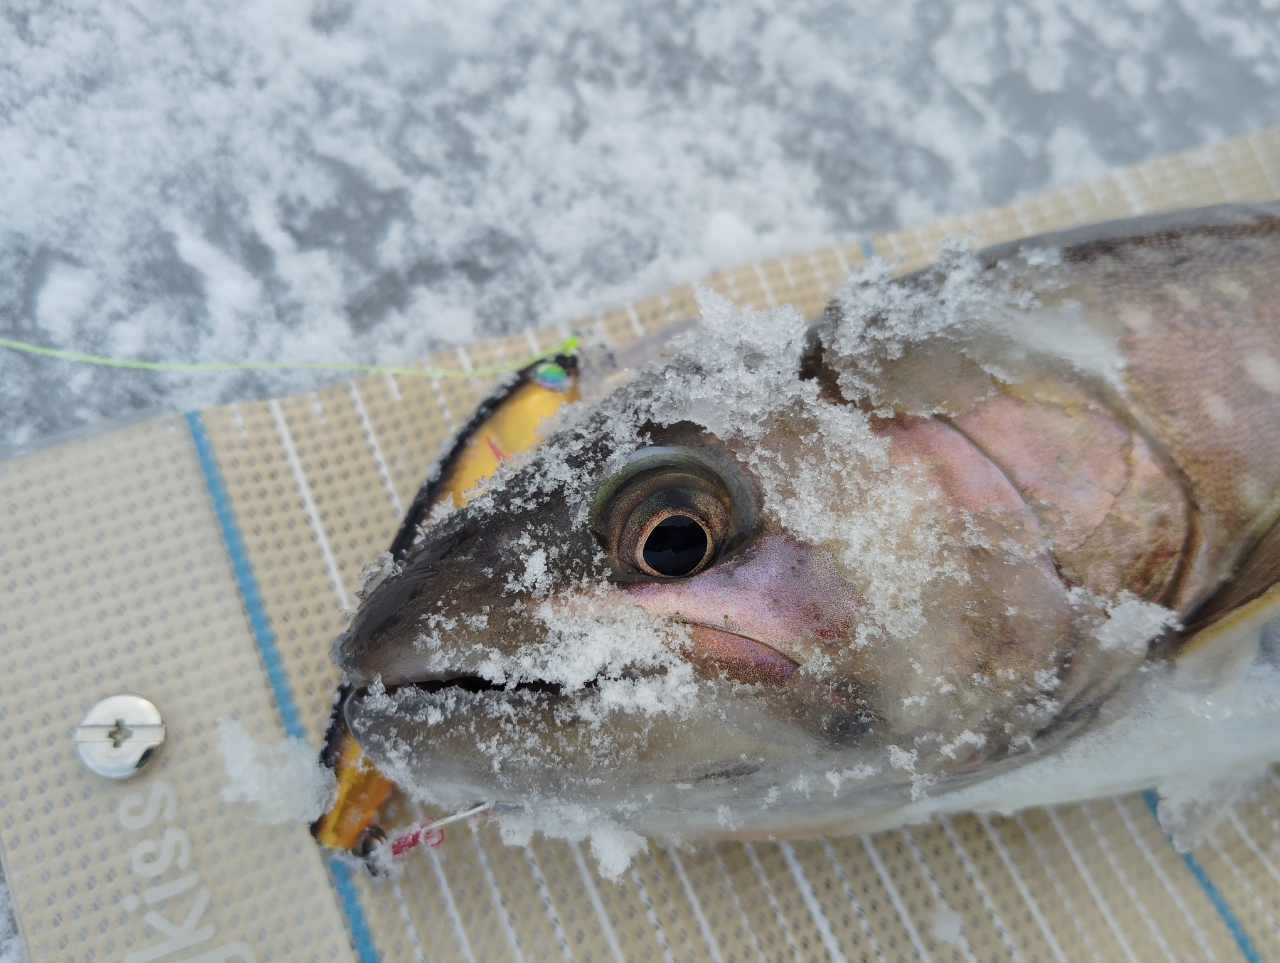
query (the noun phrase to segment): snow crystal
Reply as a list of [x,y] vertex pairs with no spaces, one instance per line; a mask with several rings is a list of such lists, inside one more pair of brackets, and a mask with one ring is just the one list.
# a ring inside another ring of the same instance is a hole
[[[832,301],[839,309],[838,324],[828,325],[823,340],[832,353],[841,392],[851,401],[866,402],[887,416],[897,410],[928,415],[942,408],[930,399],[931,385],[913,383],[918,376],[909,367],[902,377],[885,379],[898,360],[920,353],[922,345],[932,342],[949,355],[950,374],[958,377],[963,371],[962,359],[1003,381],[1016,381],[1018,370],[1029,354],[1044,356],[1107,383],[1123,394],[1123,357],[1115,340],[1092,327],[1055,269],[1060,262],[1057,250],[1023,250],[991,271],[970,249],[967,240],[945,239],[937,261],[912,283],[897,283],[889,263],[873,257],[836,292]],[[1034,292],[1023,282],[1027,272],[1032,272]]]
[[389,577],[399,571],[391,552],[383,552],[375,557],[374,561],[363,566],[359,574],[361,588],[357,595],[360,600],[366,599]]
[[333,773],[319,762],[314,749],[303,740],[289,736],[273,746],[257,742],[234,720],[219,717],[218,722],[219,746],[230,783],[221,790],[222,798],[228,802],[245,802],[253,807],[253,819],[263,823],[298,821],[310,824],[326,811],[336,790],[336,781]]
[[832,787],[832,797],[837,797],[843,784],[849,781],[863,781],[877,774],[880,770],[873,765],[862,763],[851,768],[838,771],[829,769],[825,774],[825,778]]
[[1167,629],[1177,627],[1179,623],[1176,614],[1163,606],[1143,601],[1127,591],[1123,591],[1106,606],[1107,621],[1092,632],[1104,651],[1121,650],[1145,654],[1151,640]]

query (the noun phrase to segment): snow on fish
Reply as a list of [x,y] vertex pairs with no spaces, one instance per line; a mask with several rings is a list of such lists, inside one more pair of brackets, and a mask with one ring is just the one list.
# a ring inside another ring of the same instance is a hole
[[455,810],[488,801],[509,837],[593,835],[608,871],[644,836],[778,838],[883,828],[941,809],[1032,805],[1149,785],[1205,762],[1167,746],[1160,763],[1137,764],[1147,729],[1108,739],[1135,718],[1160,718],[1160,733],[1182,732],[1159,707],[1174,699],[1196,721],[1244,690],[1258,698],[1233,716],[1231,760],[1257,765],[1280,755],[1267,685],[1280,633],[1280,206],[1229,206],[1112,222],[971,253],[951,246],[933,267],[898,280],[879,262],[854,275],[810,325],[793,309],[738,310],[711,292],[701,292],[702,321],[667,344],[661,358],[563,410],[536,449],[510,458],[469,498],[439,498],[447,461],[419,500],[333,656],[350,683],[340,713],[366,756],[419,799]]

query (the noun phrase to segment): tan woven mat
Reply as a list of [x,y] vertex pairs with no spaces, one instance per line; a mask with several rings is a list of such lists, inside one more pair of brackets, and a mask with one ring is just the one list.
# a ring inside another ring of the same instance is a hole
[[[961,816],[898,832],[790,844],[723,844],[676,851],[653,845],[616,884],[599,879],[580,848],[559,841],[505,848],[490,829],[454,828],[441,848],[412,857],[401,879],[373,881],[322,854],[301,825],[260,826],[219,796],[225,781],[214,720],[235,717],[258,739],[275,740],[291,731],[319,746],[337,676],[325,653],[353,597],[362,565],[386,546],[440,446],[488,390],[486,379],[373,376],[305,395],[150,420],[0,462],[0,845],[18,922],[32,961],[151,963],[544,960],[583,963],[634,961],[1071,961],[1280,960],[1280,788],[1271,783],[1233,810],[1214,838],[1184,858],[1173,850],[1141,796],[1025,813],[1012,819]],[[812,317],[846,274],[872,251],[919,266],[947,235],[974,234],[983,243],[1147,211],[1280,196],[1280,128],[1127,169],[1101,179],[958,219],[714,275],[701,281],[741,303],[763,307],[790,301]],[[170,739],[155,763],[136,778],[116,784],[89,773],[76,754],[72,733],[88,708],[104,696],[130,691],[149,697],[163,713]],[[695,312],[691,285],[581,323],[478,344],[432,362],[481,368],[554,345],[570,330],[596,329],[617,343]],[[130,868],[163,857],[167,839],[173,868],[147,878]],[[417,816],[402,798],[393,800],[392,823]]]

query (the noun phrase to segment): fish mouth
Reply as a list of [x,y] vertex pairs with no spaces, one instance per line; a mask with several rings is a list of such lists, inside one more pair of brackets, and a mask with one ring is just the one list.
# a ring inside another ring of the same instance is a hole
[[[478,675],[464,674],[448,677],[409,682],[385,687],[386,694],[393,695],[398,692],[411,690],[433,695],[453,688],[472,694],[495,693],[510,694],[520,692],[534,693],[557,697],[564,695],[564,686],[560,683],[541,680],[528,680],[510,684],[497,683]],[[599,679],[591,679],[584,683],[581,688],[594,689],[599,687]],[[366,687],[356,691],[362,694],[366,691]]]

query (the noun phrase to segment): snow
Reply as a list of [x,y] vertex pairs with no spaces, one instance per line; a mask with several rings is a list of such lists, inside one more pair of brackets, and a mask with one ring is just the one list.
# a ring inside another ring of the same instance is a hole
[[[1159,820],[1179,849],[1186,852],[1210,836],[1235,803],[1246,797],[1280,757],[1280,704],[1274,696],[1280,686],[1280,667],[1261,658],[1225,687],[1208,695],[1184,684],[1175,673],[1154,664],[1138,674],[1128,694],[1116,695],[1103,714],[1104,722],[1046,757],[966,789],[918,801],[901,815],[908,822],[922,821],[939,812],[988,811],[1009,814],[1028,807],[1077,801],[1153,788],[1160,794]],[[1280,618],[1263,631],[1280,633]]]
[[963,917],[944,903],[940,903],[935,909],[931,919],[931,935],[936,941],[957,946],[965,946],[965,941],[963,935]]
[[1107,621],[1092,631],[1104,651],[1120,649],[1138,653],[1145,652],[1149,641],[1165,630],[1179,625],[1176,616],[1166,608],[1155,604],[1144,602],[1126,591],[1121,591],[1116,598],[1106,606]]
[[217,720],[219,745],[229,782],[221,791],[222,799],[232,803],[248,803],[252,808],[252,818],[261,823],[278,823],[294,821],[310,824],[326,811],[336,790],[335,775],[320,763],[314,749],[301,738],[288,737],[273,745],[255,741],[238,722],[224,717]]
[[[0,21],[0,276],[0,336],[92,352],[177,360],[337,360],[402,362],[445,344],[581,316],[723,267],[993,204],[1152,156],[1256,129],[1280,118],[1280,21],[1274,0],[1155,4],[1140,0],[995,0],[753,3],[665,0],[650,4],[492,0],[470,4],[398,4],[385,0],[292,0],[268,6],[140,0],[125,7],[13,0]],[[156,405],[182,409],[313,388],[331,375],[292,373],[186,375],[90,369],[0,353],[1,447]]]
[[6,881],[0,876],[0,963],[27,963],[21,939],[18,934],[14,920],[12,907]]

